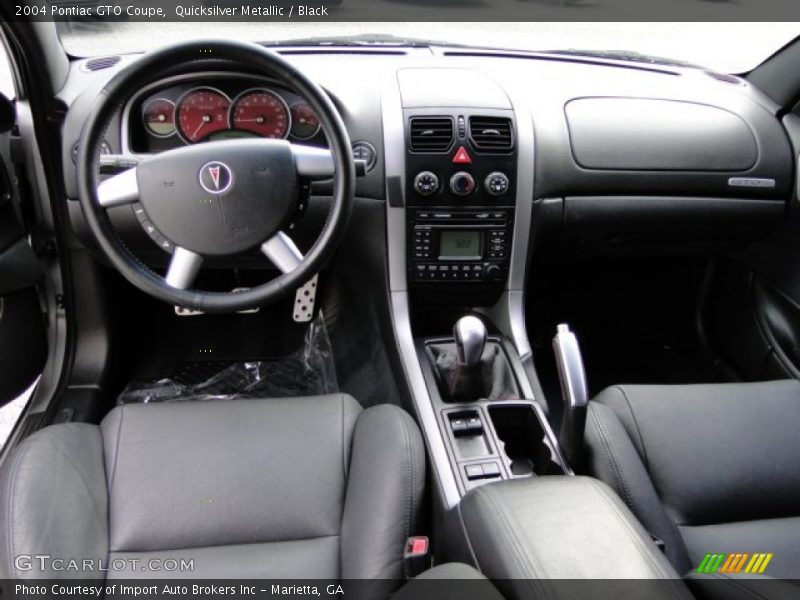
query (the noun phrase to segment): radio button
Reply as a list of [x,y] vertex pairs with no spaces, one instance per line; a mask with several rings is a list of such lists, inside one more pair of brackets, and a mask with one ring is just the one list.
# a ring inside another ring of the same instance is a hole
[[485,274],[488,280],[494,281],[500,279],[502,275],[502,270],[500,266],[495,264],[490,264],[486,266]]

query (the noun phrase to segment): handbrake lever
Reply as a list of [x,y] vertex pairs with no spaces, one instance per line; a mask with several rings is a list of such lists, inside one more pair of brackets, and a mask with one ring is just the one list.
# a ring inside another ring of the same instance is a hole
[[553,344],[564,406],[563,417],[559,435],[559,443],[565,457],[577,471],[583,463],[584,434],[588,401],[588,393],[584,366],[578,340],[567,324],[558,324],[557,332],[553,340]]

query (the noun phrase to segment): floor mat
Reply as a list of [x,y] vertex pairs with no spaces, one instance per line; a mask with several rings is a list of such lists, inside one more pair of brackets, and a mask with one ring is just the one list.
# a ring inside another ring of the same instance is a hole
[[162,378],[131,382],[118,397],[117,404],[178,401],[225,400],[244,398],[285,397],[327,394],[338,392],[338,386],[330,342],[321,314],[309,326],[301,349],[281,359],[237,362],[223,361],[205,361],[185,363],[176,366],[173,371]]

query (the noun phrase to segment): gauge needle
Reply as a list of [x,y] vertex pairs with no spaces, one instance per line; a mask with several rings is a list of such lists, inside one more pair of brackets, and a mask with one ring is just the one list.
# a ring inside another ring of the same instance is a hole
[[204,126],[212,121],[212,116],[207,114],[202,116],[202,120],[200,124],[193,134],[192,137],[196,137],[197,135]]

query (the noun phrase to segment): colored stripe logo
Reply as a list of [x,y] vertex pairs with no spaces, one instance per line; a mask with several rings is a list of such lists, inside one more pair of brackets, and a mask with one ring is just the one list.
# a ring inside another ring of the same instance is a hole
[[774,553],[707,553],[696,570],[697,573],[712,574],[716,573],[723,574],[736,574],[740,573],[753,574],[763,574],[773,557]]

